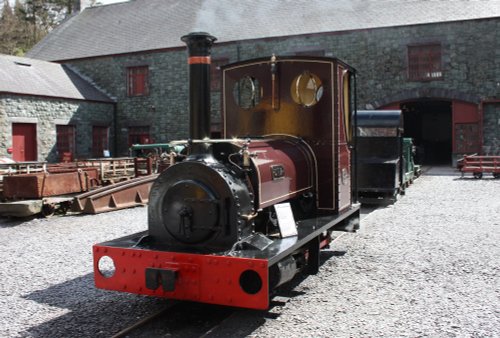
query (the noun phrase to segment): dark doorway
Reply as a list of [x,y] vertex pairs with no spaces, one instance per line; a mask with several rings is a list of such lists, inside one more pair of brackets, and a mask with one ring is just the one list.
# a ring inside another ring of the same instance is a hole
[[413,138],[417,151],[416,157],[417,163],[424,164],[449,164],[452,156],[452,106],[451,101],[427,100],[406,102],[401,104],[404,120],[404,136]]

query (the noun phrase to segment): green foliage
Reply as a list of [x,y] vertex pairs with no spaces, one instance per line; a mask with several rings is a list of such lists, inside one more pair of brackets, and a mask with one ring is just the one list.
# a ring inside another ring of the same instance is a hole
[[68,15],[72,12],[74,0],[52,0],[48,1],[38,0],[16,0],[14,8],[11,7],[8,0],[4,0],[2,13],[0,17],[0,53],[21,56],[30,49]]

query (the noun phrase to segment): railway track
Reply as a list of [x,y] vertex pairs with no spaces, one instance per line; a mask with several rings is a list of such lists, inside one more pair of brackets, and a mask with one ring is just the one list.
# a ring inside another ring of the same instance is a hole
[[174,306],[172,305],[165,307],[156,312],[145,317],[144,317],[135,323],[123,329],[117,333],[112,336],[112,338],[120,338],[125,337],[129,334],[136,330],[140,329],[140,328],[145,326],[150,322],[159,317],[165,313],[171,308]]
[[154,313],[147,315],[136,322],[113,335],[112,338],[120,338],[127,337],[131,338],[146,337],[162,337],[166,336],[183,337],[208,337],[217,327],[239,309],[229,307],[189,302],[178,302],[176,301]]

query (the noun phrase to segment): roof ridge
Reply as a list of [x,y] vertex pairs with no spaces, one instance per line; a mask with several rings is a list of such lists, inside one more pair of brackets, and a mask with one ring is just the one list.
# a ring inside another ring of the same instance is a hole
[[106,97],[113,101],[117,101],[117,98],[109,93],[103,88],[98,85],[93,79],[80,72],[77,68],[69,64],[64,64],[62,65],[65,69],[66,68],[84,81],[86,82],[100,92]]

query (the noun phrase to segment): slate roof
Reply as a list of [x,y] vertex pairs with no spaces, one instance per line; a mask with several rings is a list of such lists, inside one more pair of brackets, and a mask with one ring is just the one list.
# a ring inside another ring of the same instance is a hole
[[6,93],[53,97],[70,99],[100,101],[105,102],[114,102],[109,97],[64,65],[50,62],[26,58],[0,54],[0,93]]
[[184,46],[180,40],[181,36],[194,31],[205,31],[217,37],[219,42],[315,33],[398,26],[496,17],[500,17],[500,5],[499,0],[299,0],[133,0],[128,2],[88,8],[68,19],[31,50],[27,55],[34,58],[57,61],[97,56],[127,53]]

